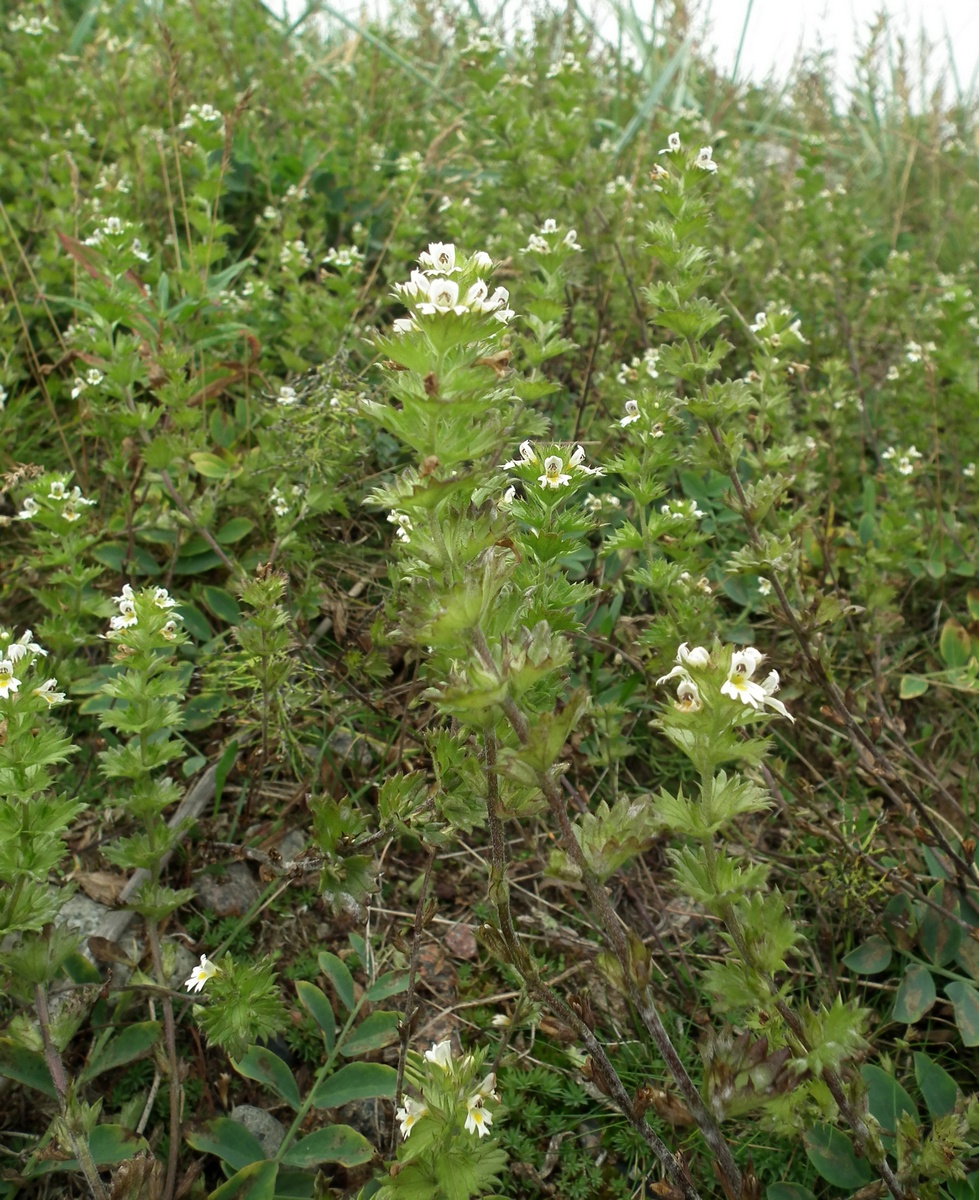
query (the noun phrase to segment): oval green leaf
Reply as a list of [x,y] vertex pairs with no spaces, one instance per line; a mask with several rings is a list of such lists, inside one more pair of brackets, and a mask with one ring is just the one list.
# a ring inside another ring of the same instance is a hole
[[875,934],[844,957],[843,962],[846,967],[858,974],[872,975],[885,970],[890,964],[893,952],[890,943],[884,938]]
[[[919,942],[929,959],[937,966],[942,966],[953,959],[957,953],[961,942],[961,929],[952,919],[952,914],[941,911],[929,904],[922,918],[919,933]],[[944,908],[944,895],[945,883],[940,881],[931,888],[928,894],[929,899],[940,908]]]
[[255,1162],[238,1171],[234,1176],[209,1195],[208,1200],[275,1200],[275,1187],[279,1163],[266,1160],[259,1162]]
[[252,520],[242,517],[235,517],[226,522],[215,535],[216,540],[223,545],[233,544],[247,535],[255,526]]
[[98,1050],[79,1076],[79,1082],[86,1082],[105,1072],[133,1061],[149,1053],[159,1036],[161,1026],[158,1021],[146,1021],[127,1026]]
[[354,1100],[379,1098],[393,1100],[398,1075],[394,1068],[381,1063],[352,1063],[344,1066],[321,1082],[313,1089],[312,1102],[316,1108],[335,1108]]
[[256,1137],[242,1125],[225,1117],[219,1117],[207,1122],[199,1128],[190,1130],[186,1135],[186,1140],[195,1150],[215,1155],[237,1170],[264,1159],[264,1152]]
[[379,977],[366,992],[365,999],[370,1002],[375,1003],[405,991],[408,985],[408,975],[402,972],[390,972]]
[[918,697],[924,694],[929,689],[929,681],[921,676],[911,675],[905,675],[901,677],[899,688],[899,696],[901,700],[906,700]]
[[235,625],[239,624],[242,618],[241,611],[236,598],[224,589],[209,585],[202,588],[202,597],[207,607],[214,615],[228,624]]
[[380,1049],[397,1040],[399,1036],[400,1016],[398,1012],[381,1010],[370,1014],[356,1027],[340,1045],[340,1053],[345,1057],[352,1058]]
[[288,1165],[309,1168],[324,1163],[336,1163],[349,1168],[371,1161],[375,1154],[374,1147],[363,1135],[346,1125],[334,1125],[316,1131],[302,1139],[289,1149],[283,1157],[283,1162]]
[[979,992],[971,985],[963,981],[954,981],[943,988],[953,1005],[957,1027],[962,1037],[964,1045],[971,1046],[979,1045]]
[[234,466],[215,454],[201,451],[190,454],[190,461],[196,471],[205,478],[220,480],[227,478],[236,472]]
[[809,1160],[823,1179],[837,1187],[852,1191],[869,1183],[874,1176],[874,1172],[866,1160],[857,1156],[848,1138],[832,1126],[820,1124],[805,1132],[803,1138]]
[[955,1105],[959,1089],[954,1080],[945,1070],[926,1054],[922,1052],[916,1052],[913,1056],[916,1080],[930,1116],[933,1120],[952,1111]]
[[967,631],[954,617],[950,617],[945,623],[940,636],[939,647],[941,656],[946,666],[953,669],[964,667],[968,663],[971,656],[971,640]]
[[332,1008],[325,994],[313,984],[307,981],[297,981],[296,986],[298,997],[301,1003],[316,1023],[323,1034],[328,1052],[332,1052],[335,1042],[336,1025]]
[[909,1025],[917,1022],[935,1003],[937,995],[934,979],[928,968],[920,964],[910,964],[906,970],[895,997],[892,1013],[892,1019]]
[[867,1087],[868,1108],[881,1127],[882,1140],[888,1149],[892,1149],[900,1116],[906,1113],[917,1119],[917,1109],[907,1092],[895,1079],[881,1068],[873,1065],[867,1065],[862,1068],[860,1074]]
[[240,1060],[231,1059],[232,1064],[239,1073],[248,1078],[261,1083],[272,1090],[295,1110],[300,1109],[301,1101],[296,1081],[291,1071],[284,1061],[266,1047],[251,1045]]
[[332,983],[339,999],[349,1011],[354,1007],[354,983],[350,972],[342,960],[330,952],[323,951],[318,954],[319,967]]

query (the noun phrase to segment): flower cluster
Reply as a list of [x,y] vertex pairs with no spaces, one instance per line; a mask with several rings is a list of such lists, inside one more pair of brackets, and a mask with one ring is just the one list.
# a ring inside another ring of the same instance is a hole
[[897,460],[896,468],[901,475],[910,476],[914,471],[916,461],[922,459],[922,453],[912,444],[905,452],[901,453],[893,446],[887,448],[881,454],[881,460],[886,461]]
[[[782,702],[774,696],[780,685],[779,673],[773,669],[760,683],[754,679],[755,672],[766,656],[753,646],[732,651],[726,675],[719,689],[720,695],[757,711],[768,708],[791,721],[795,721]],[[709,650],[702,646],[691,648],[684,642],[678,649],[674,667],[665,675],[656,680],[658,687],[674,678],[678,678],[676,708],[683,712],[697,712],[704,706],[704,687],[722,663],[717,663]]]
[[221,112],[208,103],[201,105],[195,104],[190,105],[186,113],[177,128],[181,130],[187,130],[199,125],[211,125],[223,121],[223,116]]
[[288,500],[277,485],[273,487],[269,496],[269,502],[276,516],[281,518],[287,516],[292,510],[293,502],[298,500],[305,494],[302,485],[295,484],[290,488],[293,501]]
[[[48,657],[48,651],[35,641],[31,630],[27,628],[16,641],[11,631],[0,628],[0,699],[11,700],[20,692],[27,670],[31,668],[37,659]],[[65,693],[57,691],[57,679],[49,678],[39,685],[32,688],[30,694],[43,700],[50,706],[66,701]]]
[[[476,1064],[472,1055],[465,1055],[457,1065],[453,1058],[450,1040],[445,1040],[432,1046],[424,1055],[424,1060],[439,1070],[433,1082],[449,1085],[447,1092],[444,1086],[436,1089],[453,1101],[453,1108],[465,1102],[464,1130],[481,1138],[489,1133],[493,1118],[492,1114],[486,1107],[486,1100],[500,1101],[495,1089],[496,1075],[490,1071],[474,1091],[465,1081]],[[415,1125],[431,1113],[429,1104],[406,1095],[395,1115],[400,1124],[402,1136],[406,1140]],[[457,1076],[461,1079],[459,1086],[452,1088]]]
[[644,371],[651,380],[659,377],[657,368],[660,352],[658,348],[650,347],[644,351],[642,357],[634,356],[629,363],[621,363],[616,376],[617,382],[623,385],[636,384],[640,379],[640,372]]
[[[693,164],[694,167],[712,174],[717,172],[718,165],[712,158],[712,146],[705,146],[700,148]],[[660,154],[678,154],[681,150],[681,140],[678,132],[674,131],[668,135],[667,146],[659,151]]]
[[585,449],[578,444],[566,459],[563,452],[544,455],[528,439],[519,446],[520,457],[503,464],[503,470],[514,470],[528,483],[535,481],[540,488],[557,490],[580,481],[584,477],[595,477],[604,474],[603,468],[585,466]]
[[[154,589],[151,594],[149,589],[145,589],[137,596],[130,584],[124,584],[119,595],[111,599],[117,607],[117,613],[110,618],[110,631],[106,636],[111,641],[123,631],[139,625],[138,603],[144,606],[144,614],[157,610],[168,614],[176,605],[177,601],[170,596],[166,588],[159,587]],[[176,639],[178,614],[172,614],[160,627],[158,631],[168,642]]]
[[[42,480],[34,492],[23,500],[21,510],[15,515],[18,520],[32,520],[40,514],[58,517],[70,523],[79,520],[82,514],[78,509],[95,505],[96,501],[83,496],[80,488],[76,485],[68,491],[68,477],[57,477],[46,481]],[[43,491],[47,481],[48,492]]]
[[527,246],[523,249],[523,253],[531,253],[548,256],[559,251],[581,252],[582,248],[577,239],[577,234],[575,228],[569,228],[562,236],[556,221],[552,218],[548,218],[544,222],[537,233],[531,234]]
[[773,312],[763,311],[756,313],[754,322],[749,325],[749,330],[773,349],[777,349],[781,345],[782,339],[788,337],[800,344],[807,344],[807,339],[801,334],[801,319],[792,317],[791,311],[785,306]]
[[346,246],[338,248],[330,247],[322,261],[323,265],[333,266],[338,269],[359,268],[363,261],[365,255],[355,246]]
[[[489,271],[494,263],[486,251],[479,251],[467,260],[458,260],[455,246],[450,243],[432,243],[418,258],[420,269],[413,270],[408,281],[395,285],[395,292],[412,311],[412,316],[395,320],[394,333],[405,334],[418,328],[417,319],[421,317],[443,317],[449,315],[488,315],[505,325],[516,315],[509,307],[509,293],[505,287],[497,287],[491,295],[488,285],[479,273]],[[472,279],[464,291],[453,275]]]
[[102,372],[95,368],[91,368],[81,377],[76,377],[73,382],[71,393],[71,398],[76,399],[87,387],[96,387],[102,382],[104,377]]

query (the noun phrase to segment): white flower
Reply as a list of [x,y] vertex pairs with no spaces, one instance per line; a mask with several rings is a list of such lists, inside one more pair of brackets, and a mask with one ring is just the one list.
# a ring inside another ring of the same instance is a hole
[[272,490],[270,494],[269,501],[276,515],[283,518],[290,510],[290,506],[276,485]]
[[485,311],[484,304],[488,297],[488,287],[484,280],[478,279],[468,288],[465,299],[465,304],[467,308],[474,308],[478,311]]
[[284,385],[279,388],[277,399],[277,403],[281,406],[288,407],[296,404],[299,398],[297,393],[294,388],[288,385]]
[[763,596],[767,596],[771,594],[772,590],[772,583],[767,579],[763,578],[758,581],[758,587],[759,593]]
[[386,516],[388,521],[398,526],[396,534],[399,540],[406,543],[410,542],[410,534],[413,527],[410,517],[406,514],[393,511]]
[[575,449],[569,460],[569,467],[573,468],[581,473],[592,476],[600,476],[604,474],[603,468],[594,468],[584,465],[585,451],[581,445],[576,445]]
[[711,665],[710,652],[703,646],[694,647],[691,651],[688,647],[688,643],[683,643],[678,648],[676,662],[698,669],[704,669]]
[[544,473],[538,477],[538,483],[543,487],[550,487],[556,489],[571,483],[572,479],[571,475],[564,472],[564,462],[560,456],[554,455],[547,457],[544,461]]
[[154,590],[153,604],[160,609],[166,610],[174,608],[177,602],[170,596],[167,589],[161,587]]
[[177,622],[173,619],[169,619],[165,624],[160,631],[162,636],[168,641],[175,640],[178,630]]
[[975,477],[976,473],[976,465],[974,462],[970,462],[962,468],[962,472],[963,476],[970,479]]
[[451,1040],[447,1039],[439,1043],[433,1045],[424,1055],[425,1060],[439,1066],[442,1070],[447,1071],[451,1068],[452,1062]]
[[67,499],[66,485],[64,481],[56,480],[51,483],[48,495],[48,499],[62,502]]
[[545,235],[552,234],[557,232],[557,224],[556,220],[552,218],[548,218],[544,222],[540,229],[540,233]]
[[0,698],[8,699],[11,693],[19,690],[20,682],[13,674],[14,663],[9,658],[0,660]]
[[695,167],[709,172],[714,174],[718,169],[718,165],[712,160],[712,146],[707,146],[700,149],[694,164]]
[[524,249],[523,253],[532,253],[549,254],[551,251],[550,245],[544,238],[537,234],[531,234],[528,240],[528,244]]
[[113,597],[113,603],[120,605],[125,601],[134,601],[134,592],[132,586],[128,584],[123,584],[119,597]]
[[417,296],[427,296],[431,282],[425,274],[415,268],[411,273],[408,281],[404,283],[399,283],[395,285],[396,292],[413,298]]
[[659,154],[669,153],[674,153],[679,151],[681,147],[681,142],[678,132],[673,132],[668,135],[668,144],[666,148],[662,149]]
[[477,1134],[480,1138],[489,1133],[489,1127],[492,1123],[492,1114],[484,1108],[484,1097],[479,1091],[467,1099],[467,1117],[465,1123],[466,1132]]
[[50,678],[40,687],[33,689],[32,694],[46,701],[49,706],[66,702],[66,697],[65,693],[56,691],[57,683],[56,679]]
[[28,520],[34,517],[39,510],[39,506],[32,496],[27,496],[23,502],[22,508],[16,515],[17,519]]
[[753,680],[753,674],[764,658],[763,654],[754,647],[748,647],[743,650],[734,652],[728,677],[721,689],[721,693],[735,700],[739,700],[747,706],[757,709],[768,707],[794,721],[782,702],[773,697],[779,686],[779,677],[777,672],[773,671],[759,684]]
[[907,361],[914,363],[920,362],[922,358],[922,349],[921,345],[913,341],[909,341],[906,346],[905,351]]
[[407,1139],[413,1126],[423,1117],[427,1114],[428,1110],[425,1104],[406,1095],[403,1106],[396,1111],[395,1118],[400,1122],[402,1138]]
[[640,420],[641,416],[639,409],[638,402],[633,399],[625,401],[625,414],[619,421],[620,426],[625,427]]
[[96,499],[87,499],[82,495],[80,487],[76,485],[73,487],[70,498],[70,502],[74,504],[80,504],[86,506],[93,506],[97,504]]
[[677,698],[674,705],[679,711],[690,712],[695,712],[700,710],[702,706],[699,690],[695,682],[688,677],[680,678],[677,688]]
[[113,630],[119,630],[133,626],[138,623],[138,619],[133,601],[124,599],[119,602],[119,613],[110,619],[110,628]]
[[0,412],[4,409],[8,394],[6,390],[3,386],[0,386]]
[[536,455],[532,444],[528,439],[520,444],[519,450],[521,456],[519,460],[511,460],[503,464],[503,469],[508,470],[520,466],[536,463]]
[[430,274],[451,274],[460,269],[456,266],[456,252],[454,244],[437,242],[429,245],[427,250],[419,255],[419,263]]
[[512,504],[516,494],[516,490],[514,486],[510,486],[505,491],[498,502],[498,506],[502,508],[509,508]]
[[32,640],[32,630],[27,629],[18,640],[8,647],[7,656],[14,664],[28,653],[48,657],[48,651]]
[[206,982],[219,972],[220,968],[208,959],[204,953],[200,957],[200,964],[192,970],[190,977],[184,983],[188,991],[201,992]]
[[508,1015],[504,1013],[498,1013],[491,1019],[491,1025],[498,1028],[508,1028],[512,1023],[512,1018]]
[[428,295],[428,301],[418,305],[418,311],[425,315],[431,315],[452,312],[458,315],[463,315],[469,311],[466,305],[459,303],[459,287],[455,281],[444,278],[437,278],[432,280]]
[[563,238],[563,245],[574,251],[579,252],[583,249],[577,241],[577,236],[575,228],[570,228]]
[[394,321],[392,327],[392,332],[399,335],[406,334],[418,329],[412,317],[399,318]]
[[493,266],[493,261],[490,255],[485,251],[479,250],[472,257],[472,262],[478,270],[485,271],[491,270]]
[[755,314],[755,322],[749,326],[750,331],[757,334],[761,329],[767,325],[767,313],[762,311]]

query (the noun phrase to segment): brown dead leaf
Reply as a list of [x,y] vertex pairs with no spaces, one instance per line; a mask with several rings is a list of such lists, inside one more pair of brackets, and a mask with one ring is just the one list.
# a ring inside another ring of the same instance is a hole
[[75,871],[70,878],[74,880],[88,897],[99,903],[111,906],[116,903],[127,881],[124,876],[106,871],[97,870],[92,872]]

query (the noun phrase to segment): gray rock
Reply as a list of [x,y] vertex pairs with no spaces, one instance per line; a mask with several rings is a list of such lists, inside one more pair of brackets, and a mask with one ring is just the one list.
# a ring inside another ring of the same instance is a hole
[[261,895],[261,888],[246,863],[235,862],[228,866],[222,877],[213,873],[203,872],[194,877],[193,882],[199,902],[219,917],[243,915]]
[[285,1126],[267,1111],[251,1105],[236,1105],[230,1115],[230,1119],[240,1124],[258,1140],[266,1156],[270,1158],[276,1153],[285,1135]]

